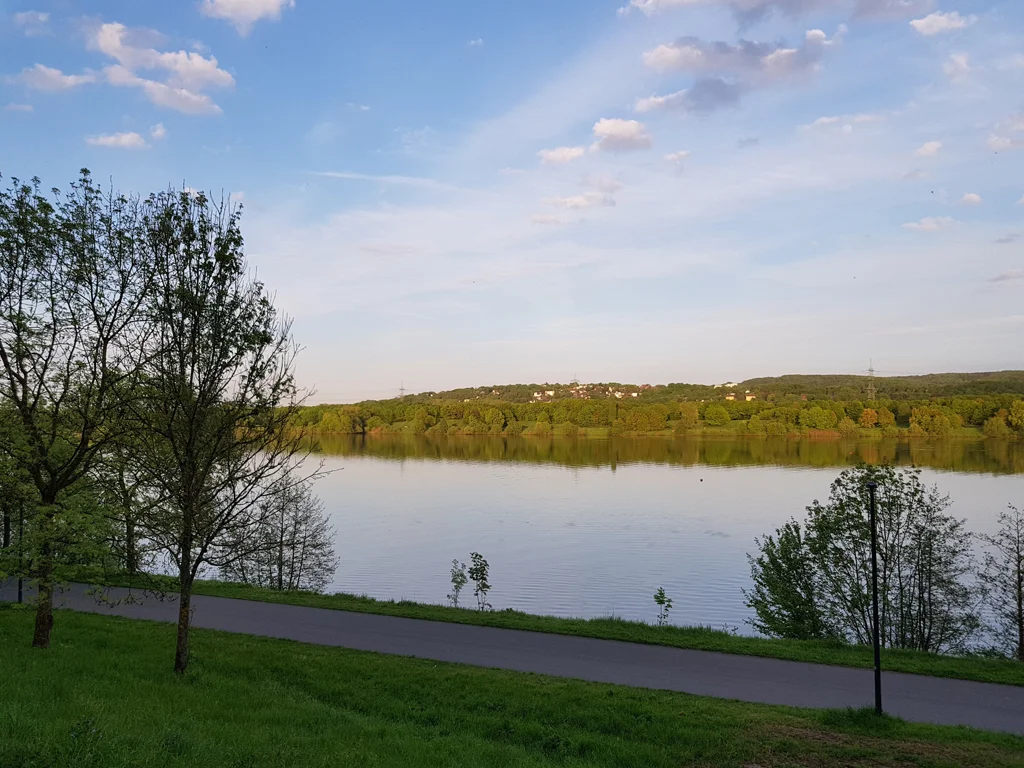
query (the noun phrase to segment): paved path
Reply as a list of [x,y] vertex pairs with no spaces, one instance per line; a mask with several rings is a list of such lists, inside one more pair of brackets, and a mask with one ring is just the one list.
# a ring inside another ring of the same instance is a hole
[[[873,706],[872,672],[867,670],[566,636],[203,596],[194,596],[194,626],[318,644],[563,677],[756,702],[818,708]],[[883,674],[883,692],[887,711],[908,720],[975,727],[1024,734],[1024,688],[888,672]],[[110,607],[85,594],[86,587],[74,584],[57,596],[58,607],[160,621],[176,621],[177,600],[146,599],[141,603],[123,603]],[[0,600],[14,600],[13,585],[0,586]],[[124,597],[126,590],[110,590],[111,598]]]

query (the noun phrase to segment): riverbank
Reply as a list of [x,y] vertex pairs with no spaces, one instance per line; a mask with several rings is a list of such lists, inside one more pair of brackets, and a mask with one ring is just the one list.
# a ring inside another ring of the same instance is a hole
[[60,611],[60,640],[46,653],[29,648],[33,615],[26,609],[0,607],[0,636],[9,670],[0,704],[0,765],[91,768],[144,765],[219,765],[258,768],[283,765],[536,766],[578,764],[617,766],[819,766],[823,765],[1024,766],[1024,739],[966,729],[916,725],[863,712],[805,711],[490,670],[194,629],[192,666],[184,679],[171,673],[174,626]]
[[[387,601],[341,593],[326,595],[307,592],[279,591],[226,582],[208,580],[196,582],[194,593],[204,595],[483,626],[586,637],[787,660],[862,668],[873,667],[873,653],[870,647],[818,641],[783,640],[752,637],[705,627],[658,626],[615,618],[578,619],[536,615],[513,610],[483,611],[404,601]],[[883,666],[886,670],[942,677],[1024,686],[1024,664],[1006,659],[996,659],[977,656],[957,657],[902,650],[886,649],[883,653]],[[176,581],[165,577],[147,577],[132,584],[126,579],[94,576],[90,579],[114,586],[176,590]],[[77,577],[85,582],[87,574],[79,573]]]

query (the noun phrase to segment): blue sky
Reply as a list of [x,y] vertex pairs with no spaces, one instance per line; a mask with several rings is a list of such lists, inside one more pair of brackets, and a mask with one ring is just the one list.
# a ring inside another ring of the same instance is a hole
[[412,391],[520,381],[720,381],[793,372],[858,372],[869,365],[890,373],[1020,368],[1024,334],[1024,5],[1017,0],[669,0],[471,2],[228,0],[164,3],[27,0],[0,3],[0,173],[64,187],[84,165],[122,190],[144,192],[181,185],[230,195],[243,203],[247,251],[305,347],[298,366],[301,381],[325,401],[390,396],[403,384]]

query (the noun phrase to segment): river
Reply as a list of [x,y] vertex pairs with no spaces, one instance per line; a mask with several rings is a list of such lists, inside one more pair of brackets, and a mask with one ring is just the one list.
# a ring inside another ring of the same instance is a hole
[[[750,585],[747,553],[754,550],[754,537],[772,531],[791,517],[801,518],[807,504],[827,497],[830,483],[845,466],[884,461],[921,468],[924,481],[951,495],[953,514],[965,518],[974,533],[993,532],[997,513],[1009,503],[1024,504],[1024,443],[986,440],[910,441],[814,441],[795,439],[559,439],[322,437],[317,441],[329,475],[315,486],[336,530],[340,566],[329,590],[442,604],[450,590],[449,571],[453,557],[468,563],[471,550],[481,552],[491,564],[491,605],[542,614],[589,617],[610,616],[653,621],[657,611],[651,596],[660,585],[674,600],[671,622],[733,628],[751,634],[742,590]],[[462,602],[474,600],[468,588]]]

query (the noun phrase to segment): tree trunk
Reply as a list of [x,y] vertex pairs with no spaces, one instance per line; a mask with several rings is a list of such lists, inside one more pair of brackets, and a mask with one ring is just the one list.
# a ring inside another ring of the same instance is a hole
[[130,514],[126,519],[125,536],[125,566],[129,577],[133,577],[137,573],[139,564],[138,561],[135,523]]
[[189,660],[189,650],[191,611],[191,601],[193,581],[190,545],[182,548],[182,554],[179,570],[179,609],[174,667],[174,671],[179,674],[184,674],[187,668]]
[[53,601],[54,585],[53,580],[54,564],[52,548],[51,524],[54,513],[53,499],[44,499],[43,510],[40,519],[41,536],[42,542],[36,563],[35,576],[38,582],[38,599],[32,647],[47,650],[50,646],[50,639],[54,621],[53,614]]
[[4,549],[10,548],[11,542],[11,516],[9,508],[5,505],[3,512],[3,520],[2,545]]
[[189,660],[189,652],[191,608],[191,590],[192,586],[190,582],[186,585],[186,581],[182,580],[180,593],[176,648],[174,666],[174,671],[179,674],[183,674],[187,668]]
[[50,546],[47,542],[41,549],[37,573],[38,585],[38,600],[32,646],[35,648],[46,649],[50,648],[50,638],[53,625],[53,593],[54,589],[53,578],[53,562]]

